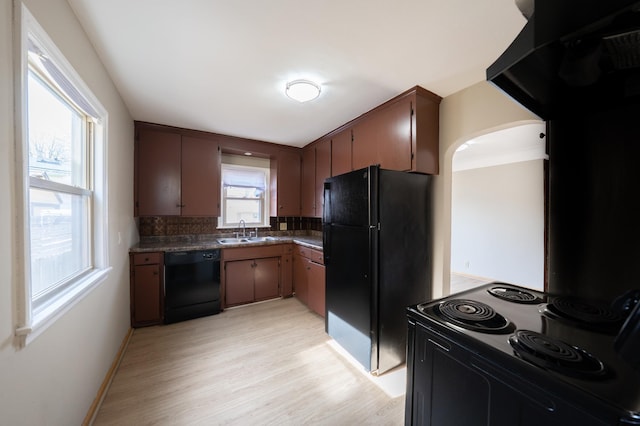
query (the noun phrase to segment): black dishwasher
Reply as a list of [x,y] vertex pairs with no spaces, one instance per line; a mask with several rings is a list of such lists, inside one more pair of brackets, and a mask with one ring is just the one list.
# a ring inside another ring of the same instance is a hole
[[216,250],[201,250],[174,252],[167,252],[164,259],[165,267],[165,303],[164,322],[168,324],[219,313],[221,308],[220,297],[220,249]]

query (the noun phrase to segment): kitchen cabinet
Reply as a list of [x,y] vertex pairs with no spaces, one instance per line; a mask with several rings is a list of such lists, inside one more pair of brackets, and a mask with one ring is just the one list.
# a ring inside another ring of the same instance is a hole
[[315,144],[313,144],[304,148],[302,152],[302,164],[301,187],[301,215],[305,217],[314,217],[315,213],[315,179],[316,163],[315,165],[316,155]]
[[331,138],[324,138],[304,148],[302,156],[302,178],[301,183],[302,192],[301,196],[302,202],[302,216],[309,217],[322,217],[323,195],[324,190],[323,188],[324,180],[330,176],[331,172]]
[[[414,88],[383,104],[357,119],[349,127],[352,132],[351,160],[353,169],[359,169],[374,164],[378,164],[385,169],[435,174],[439,173],[439,111],[440,97],[420,87]],[[332,165],[332,175],[337,175],[339,170]],[[331,159],[337,159],[337,154]]]
[[180,168],[181,136],[178,134],[146,129],[141,129],[137,132],[136,143],[137,156],[136,161],[136,175],[137,187],[135,205],[135,216],[166,215],[180,215]]
[[331,160],[330,164],[331,172],[331,176],[335,176],[352,171],[352,132],[351,128],[348,128],[335,134],[331,139]]
[[306,305],[308,305],[308,278],[307,267],[308,259],[303,257],[298,253],[293,254],[293,285],[296,299],[297,298]]
[[315,217],[321,218],[323,213],[324,193],[324,181],[331,176],[331,141],[329,138],[325,138],[316,144],[316,157],[315,180]]
[[215,139],[209,139],[180,134],[172,129],[165,129],[160,126],[149,126],[139,125],[136,129],[135,168],[135,216],[220,216],[220,182],[221,158],[219,146]]
[[282,295],[282,282],[290,276],[290,272],[282,272],[282,257],[287,255],[285,244],[253,247],[224,249],[222,253],[222,275],[221,279],[224,306],[234,306],[278,297]]
[[155,252],[151,253],[130,253],[130,303],[131,327],[139,327],[151,325],[161,324],[163,319],[163,252]]
[[308,306],[313,311],[324,317],[325,315],[325,268],[323,262],[323,258],[322,251],[312,249],[302,246],[297,246],[294,251],[293,270],[294,285],[296,297]]
[[279,266],[280,258],[273,258],[255,259],[225,262],[225,268],[226,282],[231,284],[226,287],[226,298],[225,305],[230,306],[239,305],[272,298],[279,297]]
[[307,266],[308,273],[307,280],[307,284],[308,304],[309,308],[325,318],[325,266],[312,261],[308,261]]
[[219,146],[215,141],[192,137],[182,136],[181,196],[181,216],[220,216],[221,176],[221,156]]
[[283,253],[281,259],[281,285],[282,297],[291,297],[293,294],[293,244],[286,244],[283,248]]
[[274,158],[271,158],[270,177],[271,182],[270,186],[271,192],[271,216],[299,216],[301,212],[300,192],[301,184],[301,160],[300,155],[297,151],[291,150],[280,150]]

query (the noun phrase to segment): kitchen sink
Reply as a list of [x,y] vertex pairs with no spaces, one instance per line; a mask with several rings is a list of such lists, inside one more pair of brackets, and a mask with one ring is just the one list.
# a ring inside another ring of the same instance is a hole
[[232,238],[234,237],[228,238],[223,238],[216,240],[221,244],[235,244],[252,243],[257,242],[274,241],[277,239],[274,237],[267,236],[263,237],[248,237]]
[[251,237],[247,238],[248,242],[259,242],[270,241],[274,241],[277,239],[274,237],[266,236],[264,237]]
[[222,239],[218,239],[217,241],[221,244],[236,244],[249,242],[249,238],[224,238]]

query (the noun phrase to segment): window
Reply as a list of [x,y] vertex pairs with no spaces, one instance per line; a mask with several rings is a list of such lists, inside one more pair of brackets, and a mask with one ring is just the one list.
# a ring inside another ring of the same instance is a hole
[[21,305],[18,310],[20,323],[16,333],[25,342],[67,309],[84,294],[104,279],[108,270],[106,243],[105,156],[104,149],[106,112],[85,85],[25,7],[22,11],[21,61],[23,74],[21,91],[17,97],[20,125],[15,149],[23,160],[17,167],[21,184],[23,237],[20,245],[24,248],[24,283],[18,291]]
[[269,226],[268,198],[269,167],[268,160],[251,158],[247,159],[237,156],[223,155],[222,164],[222,214],[221,227],[237,227],[240,221],[244,220],[247,227]]

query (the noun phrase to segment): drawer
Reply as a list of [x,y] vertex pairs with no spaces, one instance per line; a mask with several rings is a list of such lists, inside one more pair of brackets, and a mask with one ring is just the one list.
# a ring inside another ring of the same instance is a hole
[[293,244],[286,244],[284,245],[283,246],[283,254],[293,254]]
[[279,244],[277,245],[273,245],[250,247],[234,248],[222,249],[222,257],[223,261],[234,260],[251,259],[273,257],[280,257],[282,254],[283,246]]
[[133,254],[133,264],[136,265],[154,264],[158,264],[162,263],[163,252],[151,252],[149,253],[137,253]]
[[315,263],[323,264],[323,253],[322,251],[299,245],[296,244],[295,253],[310,260]]

